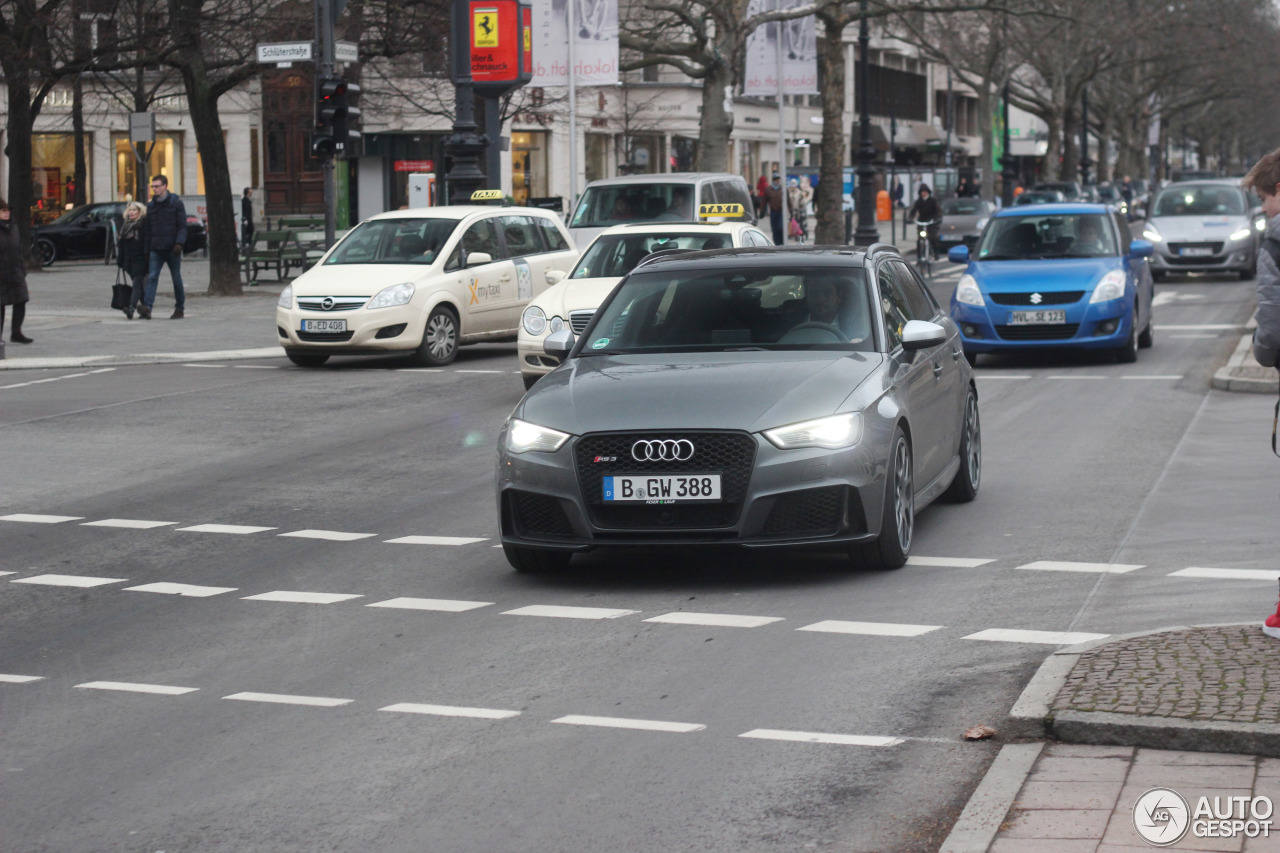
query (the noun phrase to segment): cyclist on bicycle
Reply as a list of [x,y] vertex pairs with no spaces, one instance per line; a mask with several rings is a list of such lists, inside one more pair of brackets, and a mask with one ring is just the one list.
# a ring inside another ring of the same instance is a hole
[[915,223],[927,223],[928,237],[930,249],[936,252],[937,240],[942,214],[939,203],[933,196],[929,186],[922,183],[918,191],[918,197],[907,212],[907,219]]

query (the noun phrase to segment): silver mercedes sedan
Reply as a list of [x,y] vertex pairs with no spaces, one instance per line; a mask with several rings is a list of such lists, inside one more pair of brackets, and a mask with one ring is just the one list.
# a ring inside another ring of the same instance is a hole
[[568,328],[546,339],[545,351],[563,361],[522,399],[500,432],[496,485],[502,544],[509,562],[518,571],[546,571],[566,566],[573,553],[608,546],[830,546],[844,549],[856,565],[892,569],[906,564],[917,512],[939,497],[968,502],[979,491],[981,444],[977,391],[954,324],[895,248],[880,244],[863,251],[824,247],[739,249],[650,256],[617,285],[576,341]]

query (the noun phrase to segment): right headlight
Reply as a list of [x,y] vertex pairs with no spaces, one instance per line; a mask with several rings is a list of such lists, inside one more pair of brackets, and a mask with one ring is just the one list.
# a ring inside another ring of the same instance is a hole
[[506,438],[506,445],[509,452],[520,453],[532,451],[549,452],[558,451],[571,436],[566,433],[534,424],[520,419],[512,418],[508,426]]
[[975,279],[970,274],[966,273],[958,281],[955,297],[958,302],[965,304],[981,307],[985,306],[985,301]]
[[1147,224],[1142,233],[1142,236],[1146,239],[1152,242],[1162,242],[1163,238],[1152,224]]
[[532,336],[540,336],[547,331],[547,319],[542,309],[534,305],[530,305],[524,311],[522,317],[522,325],[526,333]]
[[816,447],[831,449],[850,447],[858,443],[862,436],[862,415],[856,412],[835,415],[814,420],[792,424],[763,432],[765,437],[778,448],[784,450]]
[[288,309],[292,308],[292,285],[290,284],[285,286],[279,295],[277,303],[277,307]]
[[412,298],[415,290],[414,283],[402,283],[385,288],[372,298],[365,308],[373,309],[398,306],[407,304]]

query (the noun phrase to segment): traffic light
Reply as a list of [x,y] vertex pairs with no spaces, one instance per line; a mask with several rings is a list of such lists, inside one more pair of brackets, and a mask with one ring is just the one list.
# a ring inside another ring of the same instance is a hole
[[338,81],[340,84],[335,95],[335,111],[333,137],[337,144],[338,156],[346,158],[359,156],[362,148],[362,136],[360,128],[361,110],[353,103],[360,93],[360,85],[350,82]]
[[347,83],[338,79],[317,79],[316,91],[315,131],[312,140],[312,155],[321,159],[331,159],[340,151],[337,127],[340,119],[341,103],[345,98]]

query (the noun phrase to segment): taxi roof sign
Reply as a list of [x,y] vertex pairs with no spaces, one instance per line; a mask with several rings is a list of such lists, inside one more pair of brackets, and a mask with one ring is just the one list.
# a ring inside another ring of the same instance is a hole
[[703,204],[699,206],[698,212],[699,218],[716,217],[745,217],[745,207],[741,204]]
[[478,201],[499,200],[503,198],[503,192],[499,189],[481,189],[473,192],[470,198],[473,201]]

